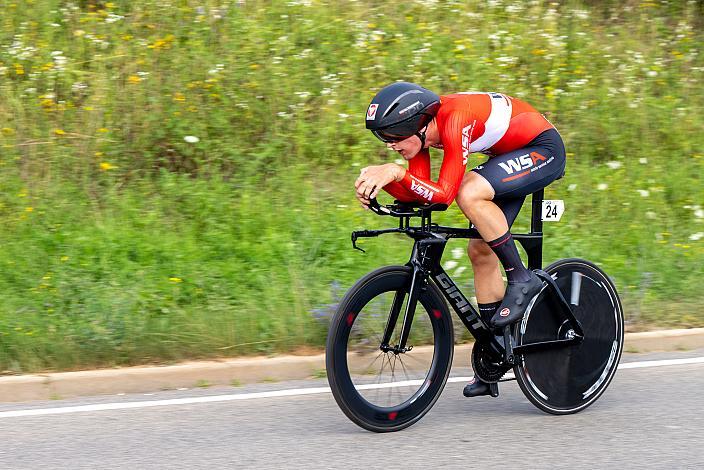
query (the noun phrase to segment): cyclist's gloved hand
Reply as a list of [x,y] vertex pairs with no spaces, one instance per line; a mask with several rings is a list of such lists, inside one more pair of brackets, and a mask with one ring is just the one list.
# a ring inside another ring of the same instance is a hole
[[368,206],[371,199],[376,197],[381,189],[393,181],[400,181],[403,177],[406,171],[401,166],[391,163],[387,164],[379,165],[362,168],[360,175],[355,182],[356,196],[363,206]]

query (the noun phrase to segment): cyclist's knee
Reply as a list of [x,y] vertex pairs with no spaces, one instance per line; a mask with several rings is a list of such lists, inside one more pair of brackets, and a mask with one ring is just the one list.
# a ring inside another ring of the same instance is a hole
[[456,202],[461,209],[466,213],[478,202],[481,201],[491,200],[493,197],[493,190],[487,181],[481,176],[474,172],[469,172],[464,176],[456,197]]

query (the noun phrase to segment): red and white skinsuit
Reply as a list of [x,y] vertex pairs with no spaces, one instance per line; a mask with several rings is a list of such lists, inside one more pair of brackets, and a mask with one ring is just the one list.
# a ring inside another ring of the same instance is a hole
[[400,201],[407,202],[414,201],[451,204],[457,194],[465,172],[469,154],[476,152],[498,155],[525,147],[530,141],[543,132],[553,128],[552,124],[531,106],[523,101],[498,93],[459,93],[441,96],[441,105],[435,119],[438,129],[444,155],[438,181],[434,183],[430,178],[430,157],[428,149],[423,149],[409,161],[409,167],[401,181],[388,184],[383,189]]

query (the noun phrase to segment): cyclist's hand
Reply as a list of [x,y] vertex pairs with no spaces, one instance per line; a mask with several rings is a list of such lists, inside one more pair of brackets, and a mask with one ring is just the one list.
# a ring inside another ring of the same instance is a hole
[[391,163],[388,164],[365,167],[360,171],[360,175],[355,182],[356,194],[357,199],[366,207],[369,203],[371,198],[375,198],[383,187],[394,181],[398,181],[402,179],[405,171],[401,166]]

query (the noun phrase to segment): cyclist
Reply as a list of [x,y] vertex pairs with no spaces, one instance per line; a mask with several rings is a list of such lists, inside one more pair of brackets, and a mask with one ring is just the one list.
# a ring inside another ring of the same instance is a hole
[[[521,319],[529,302],[540,290],[543,282],[523,265],[510,231],[511,226],[519,212],[526,196],[544,187],[563,175],[566,161],[564,145],[559,134],[551,123],[527,103],[501,93],[460,93],[440,96],[416,84],[405,82],[396,82],[384,87],[373,99],[366,112],[366,127],[389,148],[399,153],[408,162],[408,169],[393,163],[364,167],[355,183],[357,199],[365,206],[383,189],[399,201],[451,204],[454,200],[483,238],[469,241],[468,253],[474,272],[475,291],[481,316],[494,328],[499,329]],[[465,397],[494,394],[490,386],[476,377],[463,390]],[[429,147],[443,150],[444,154],[437,181],[431,181]],[[484,153],[490,158],[465,174],[469,153]],[[503,266],[508,281],[505,288],[498,263]]]

